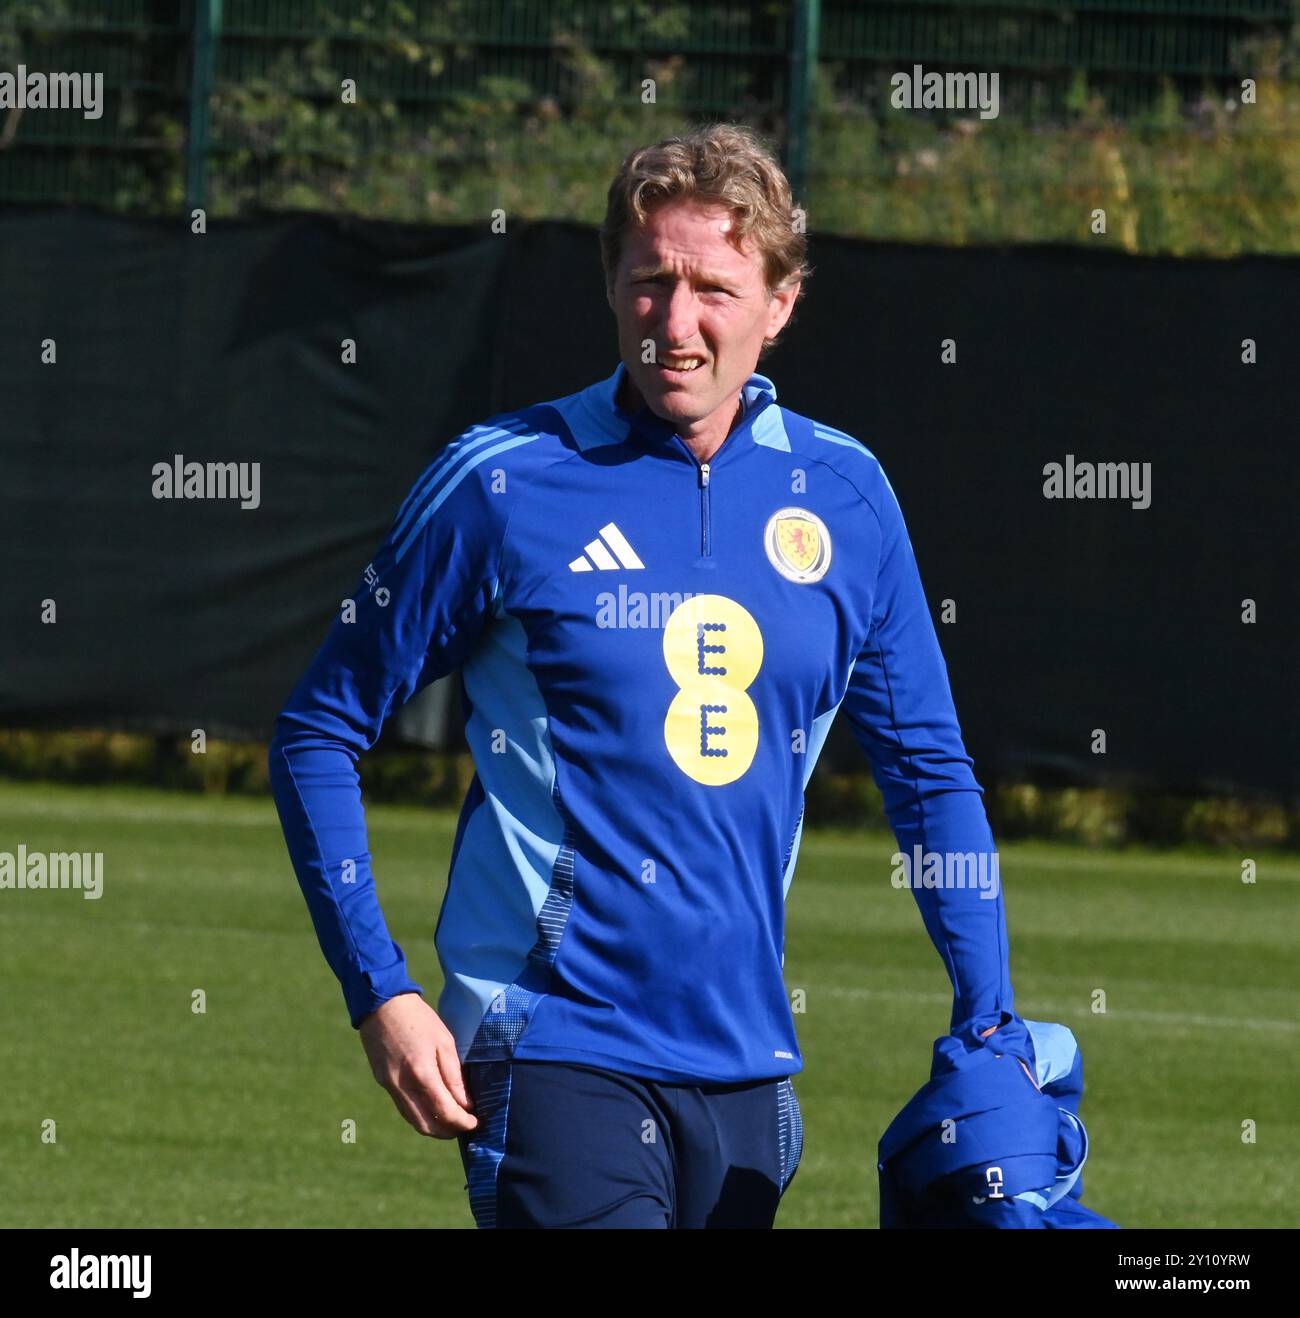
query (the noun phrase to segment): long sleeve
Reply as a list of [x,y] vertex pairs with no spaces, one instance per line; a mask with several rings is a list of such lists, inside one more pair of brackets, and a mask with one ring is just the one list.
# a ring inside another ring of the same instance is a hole
[[[901,853],[909,860],[932,853],[940,857],[983,857],[987,873],[993,873],[995,845],[970,757],[964,749],[947,673],[905,523],[892,487],[881,471],[875,510],[880,522],[881,545],[870,634],[852,670],[844,704],[854,735],[870,760]],[[995,896],[977,886],[921,886],[913,864],[910,885],[927,931],[941,957],[954,990],[951,1029],[970,1049],[985,1045],[979,1034],[993,1025],[999,1028],[988,1042],[998,1050],[1034,1061],[1027,1028],[1014,1010],[1005,911],[999,879]]]
[[376,742],[388,713],[430,682],[455,670],[468,654],[490,616],[498,584],[501,502],[476,468],[496,450],[472,430],[446,448],[415,483],[387,537],[352,592],[353,618],[345,603],[322,646],[278,717],[269,755],[270,781],[291,859],[325,958],[340,982],[353,1027],[393,995],[423,991],[410,977],[402,949],[390,936],[376,892],[356,762]]

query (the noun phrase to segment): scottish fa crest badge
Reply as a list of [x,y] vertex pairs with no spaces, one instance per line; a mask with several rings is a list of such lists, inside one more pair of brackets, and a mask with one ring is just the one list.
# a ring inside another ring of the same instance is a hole
[[785,578],[795,583],[809,583],[818,581],[826,574],[831,562],[831,540],[825,524],[813,512],[797,507],[779,509],[768,521],[764,533],[764,544],[768,559],[776,570]]

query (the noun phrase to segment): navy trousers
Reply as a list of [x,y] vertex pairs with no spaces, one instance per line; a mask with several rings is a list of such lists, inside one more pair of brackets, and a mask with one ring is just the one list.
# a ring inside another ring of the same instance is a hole
[[462,1070],[480,1125],[458,1137],[472,1213],[479,1228],[771,1228],[781,1197],[799,1166],[803,1140],[801,1113],[790,1077],[737,1084],[686,1084],[659,1082],[586,1065],[538,1061],[464,1063]]

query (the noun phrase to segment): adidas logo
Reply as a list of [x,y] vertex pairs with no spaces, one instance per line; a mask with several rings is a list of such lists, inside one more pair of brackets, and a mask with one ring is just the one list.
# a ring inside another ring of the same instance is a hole
[[598,537],[587,544],[582,555],[570,562],[569,567],[572,572],[586,572],[595,570],[641,569],[645,566],[616,525],[612,521],[600,529]]

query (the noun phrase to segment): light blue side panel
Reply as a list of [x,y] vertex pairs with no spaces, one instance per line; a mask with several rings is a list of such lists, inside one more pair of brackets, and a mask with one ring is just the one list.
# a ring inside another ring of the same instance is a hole
[[539,936],[538,918],[550,889],[566,828],[554,798],[555,764],[545,708],[535,678],[526,665],[526,634],[518,620],[499,612],[462,674],[473,709],[466,730],[485,798],[468,820],[441,915],[436,947],[446,980],[438,1009],[455,1037],[463,1061],[492,1003],[501,1012],[506,988],[520,975]]
[[[815,718],[807,742],[802,787],[806,790],[832,724],[842,702],[842,698],[834,707]],[[783,879],[783,898],[788,896],[788,892],[794,873],[802,836],[803,817],[801,813]]]

